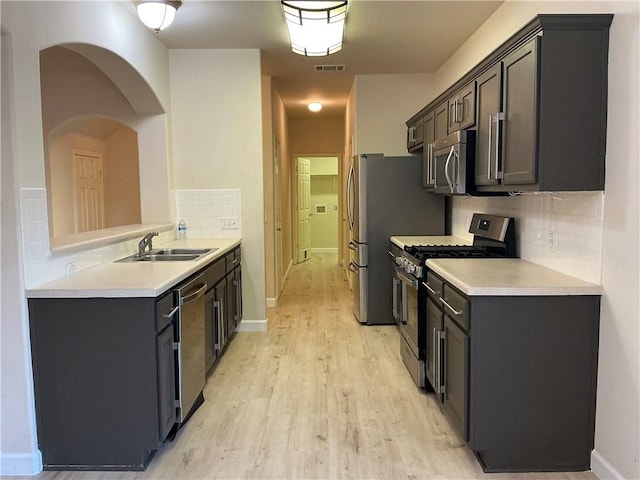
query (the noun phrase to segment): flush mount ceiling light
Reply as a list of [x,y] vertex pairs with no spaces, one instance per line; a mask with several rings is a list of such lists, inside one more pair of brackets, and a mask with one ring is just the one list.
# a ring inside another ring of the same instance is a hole
[[176,0],[142,0],[136,2],[137,11],[139,19],[148,27],[155,30],[156,33],[167,27],[173,22],[177,9],[182,5],[182,1]]
[[318,102],[310,102],[308,105],[308,109],[312,112],[319,112],[323,107],[322,103]]
[[341,50],[347,7],[347,1],[329,1],[319,0],[295,1],[283,0],[281,2],[289,34],[292,49],[294,53],[307,56],[326,56],[337,52]]

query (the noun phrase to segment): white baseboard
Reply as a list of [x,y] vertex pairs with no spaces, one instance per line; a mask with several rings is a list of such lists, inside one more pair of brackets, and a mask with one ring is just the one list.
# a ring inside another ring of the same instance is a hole
[[309,250],[311,254],[316,253],[338,253],[338,248],[310,248]]
[[624,477],[608,462],[595,450],[593,450],[591,456],[591,471],[598,479],[603,480],[615,479],[616,480],[624,480]]
[[32,476],[36,475],[42,471],[42,458],[40,450],[34,451],[36,452],[19,454],[17,453],[0,453],[0,475],[5,476]]
[[277,297],[275,298],[267,298],[266,306],[269,308],[273,308],[277,307],[278,302],[278,298]]
[[238,332],[266,332],[268,329],[268,319],[260,320],[245,320],[243,319],[237,329]]

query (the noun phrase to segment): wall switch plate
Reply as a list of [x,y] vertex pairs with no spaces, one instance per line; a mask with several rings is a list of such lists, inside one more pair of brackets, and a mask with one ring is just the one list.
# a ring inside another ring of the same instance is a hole
[[66,274],[69,275],[75,272],[76,270],[76,263],[72,262],[66,264]]
[[221,217],[221,229],[225,230],[226,229],[237,229],[239,228],[238,223],[238,217]]

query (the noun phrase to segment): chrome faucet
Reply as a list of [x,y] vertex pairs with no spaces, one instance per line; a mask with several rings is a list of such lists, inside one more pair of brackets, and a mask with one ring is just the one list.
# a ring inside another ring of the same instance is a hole
[[148,250],[151,251],[153,247],[152,246],[152,240],[154,236],[158,236],[158,232],[151,232],[147,234],[140,241],[138,245],[138,255],[142,255],[148,247]]

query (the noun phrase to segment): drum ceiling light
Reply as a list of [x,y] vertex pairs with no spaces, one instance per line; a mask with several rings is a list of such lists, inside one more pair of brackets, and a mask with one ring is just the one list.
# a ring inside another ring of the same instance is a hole
[[176,0],[142,0],[136,2],[137,11],[139,19],[148,27],[152,29],[157,33],[167,27],[173,22],[177,9],[182,5],[182,1]]
[[308,56],[326,56],[341,51],[347,8],[347,1],[316,1],[312,0],[298,1],[282,0],[281,2],[289,34],[292,51],[297,54]]

